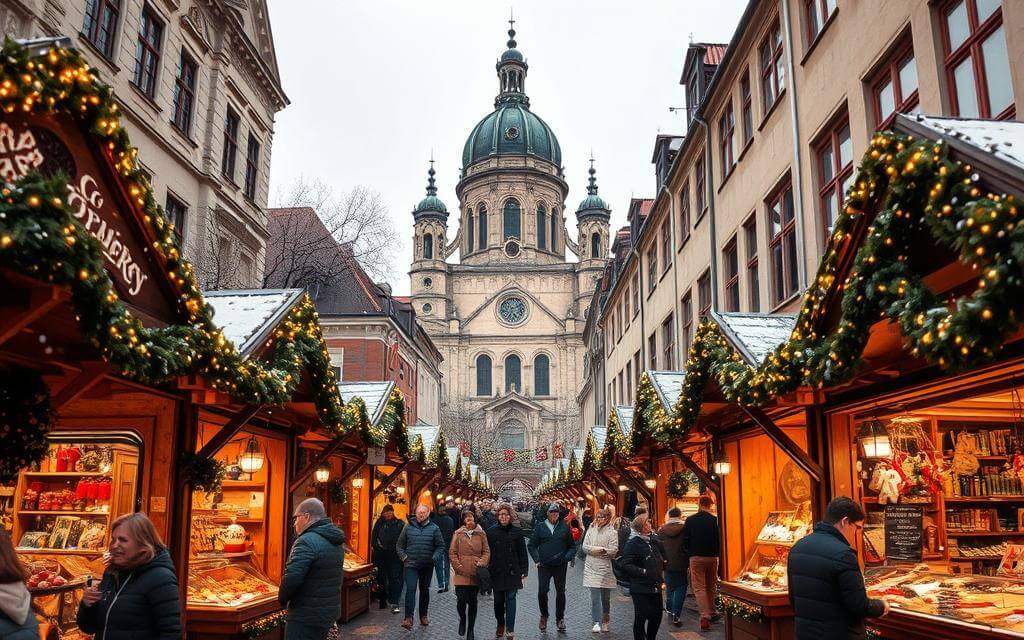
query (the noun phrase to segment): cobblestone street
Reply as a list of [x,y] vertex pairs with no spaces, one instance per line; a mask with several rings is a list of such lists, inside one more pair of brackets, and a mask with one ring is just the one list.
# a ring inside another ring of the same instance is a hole
[[[630,640],[632,636],[633,607],[631,599],[617,591],[612,594],[611,631],[606,634],[592,634],[591,629],[589,592],[581,587],[583,563],[577,562],[575,568],[570,568],[567,583],[567,609],[566,613],[567,633],[558,634],[552,618],[545,633],[538,630],[539,615],[536,597],[537,586],[535,574],[531,574],[526,587],[517,595],[516,638],[526,640],[584,640],[591,637],[600,640]],[[342,637],[373,638],[380,640],[457,640],[457,616],[454,590],[439,595],[433,583],[429,613],[431,624],[426,628],[419,626],[418,621],[411,632],[400,627],[404,614],[392,614],[390,609],[380,610],[374,602],[369,613],[363,614],[342,627]],[[713,624],[711,632],[700,633],[692,595],[687,600],[681,627],[674,627],[665,618],[657,636],[659,640],[694,640],[701,638],[720,640],[725,637],[722,621]],[[491,640],[495,630],[492,597],[480,598],[476,635],[479,640]],[[554,590],[552,585],[549,607],[554,608]]]

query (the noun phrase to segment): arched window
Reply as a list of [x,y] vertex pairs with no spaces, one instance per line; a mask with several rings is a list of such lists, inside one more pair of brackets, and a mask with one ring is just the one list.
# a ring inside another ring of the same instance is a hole
[[433,259],[433,236],[429,234],[424,235],[422,240],[423,246],[422,248],[423,258],[427,260]]
[[508,392],[514,389],[522,394],[521,373],[521,361],[518,355],[512,354],[505,358],[505,391]]
[[546,235],[547,237],[546,210],[543,204],[539,204],[537,209],[536,230],[538,246],[538,249],[544,250],[547,246]]
[[550,227],[551,225],[550,234],[550,247],[553,252],[557,252],[557,237],[558,217],[558,213],[557,209],[553,209],[551,213]]
[[594,232],[591,237],[591,258],[599,258],[601,250],[601,240],[599,232]]
[[491,375],[492,361],[489,355],[483,354],[477,357],[476,364],[476,379],[477,383],[476,396],[492,396],[492,380]]
[[436,243],[438,258],[439,259],[443,260],[445,256],[445,249],[446,247],[445,236],[441,234],[437,234]]
[[482,250],[488,248],[487,210],[485,206],[481,204],[479,207],[478,243],[478,248]]
[[534,361],[534,395],[541,396],[545,396],[550,395],[549,358],[544,354],[539,354]]
[[517,238],[521,238],[521,212],[519,204],[515,199],[510,199],[504,204],[503,219],[503,240],[512,237]]
[[467,253],[471,253],[473,250],[475,235],[474,237],[475,223],[474,212],[469,208],[467,219],[468,226],[467,241]]

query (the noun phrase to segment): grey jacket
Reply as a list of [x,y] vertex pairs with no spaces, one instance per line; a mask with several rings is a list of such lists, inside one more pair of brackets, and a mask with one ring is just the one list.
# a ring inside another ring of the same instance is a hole
[[437,556],[445,553],[446,549],[441,531],[437,524],[428,520],[425,524],[420,524],[413,516],[399,535],[396,550],[399,558],[405,567],[420,567],[431,566]]

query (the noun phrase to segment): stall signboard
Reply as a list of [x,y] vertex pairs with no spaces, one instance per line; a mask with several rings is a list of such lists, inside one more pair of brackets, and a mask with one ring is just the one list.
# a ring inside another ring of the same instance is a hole
[[141,220],[137,219],[136,210],[104,151],[89,141],[80,128],[70,117],[57,114],[44,115],[7,113],[0,122],[0,178],[9,182],[35,170],[46,176],[64,174],[68,181],[67,206],[74,219],[100,244],[106,267],[119,298],[161,322],[174,322],[173,293],[167,290],[159,259],[155,256]]
[[885,543],[885,554],[887,560],[921,562],[923,555],[923,504],[889,504],[885,506],[884,521]]
[[385,448],[383,447],[369,446],[367,452],[367,465],[382,466],[386,464]]

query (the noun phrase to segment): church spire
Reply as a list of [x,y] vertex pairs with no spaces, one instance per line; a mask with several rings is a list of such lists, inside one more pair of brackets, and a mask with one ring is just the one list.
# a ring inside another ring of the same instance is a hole
[[426,190],[427,196],[437,196],[437,190],[434,177],[436,173],[434,169],[434,161],[433,156],[431,153],[430,166],[428,173],[428,184]]
[[503,53],[496,66],[499,79],[500,92],[495,101],[495,106],[510,103],[519,103],[529,107],[529,100],[525,93],[524,82],[528,67],[521,52],[516,49],[517,44],[514,17],[510,16],[508,33],[507,50]]
[[589,176],[587,191],[589,195],[597,195],[598,191],[597,181],[595,176],[596,172],[594,165],[594,158],[592,157],[588,160],[590,161]]

